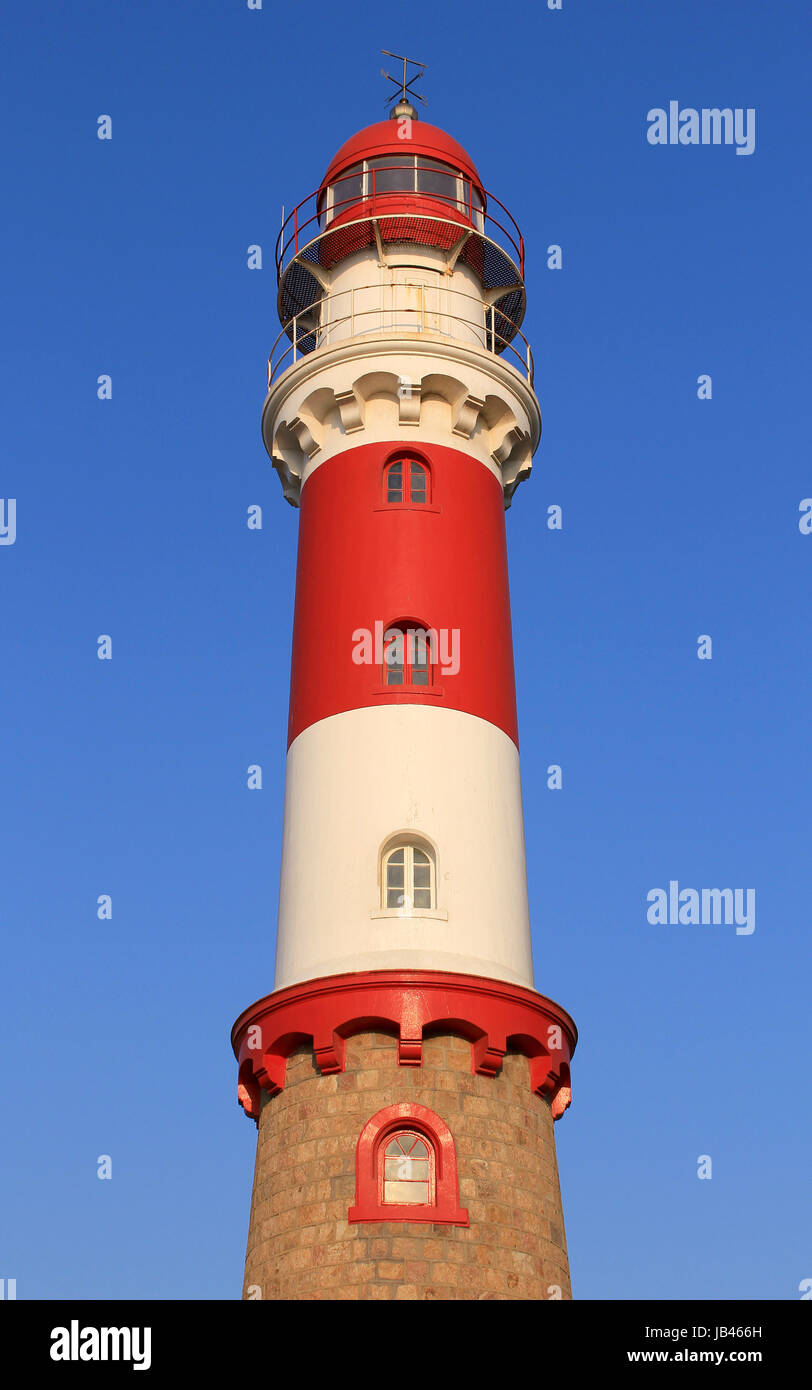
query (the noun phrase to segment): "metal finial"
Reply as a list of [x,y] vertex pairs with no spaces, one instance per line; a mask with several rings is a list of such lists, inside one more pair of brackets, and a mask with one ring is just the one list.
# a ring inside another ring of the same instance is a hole
[[[413,118],[417,119],[417,113],[409,98],[415,98],[427,106],[427,101],[420,93],[413,91],[412,84],[420,80],[426,68],[424,64],[401,55],[394,54],[387,50],[380,50],[386,56],[390,56],[403,63],[402,77],[397,79],[388,74],[385,69],[381,69],[381,75],[388,80],[393,82],[399,92],[386,98],[385,104],[390,107],[393,102],[397,103],[390,113],[393,116],[409,115]],[[409,64],[419,69],[408,78],[407,70]]]

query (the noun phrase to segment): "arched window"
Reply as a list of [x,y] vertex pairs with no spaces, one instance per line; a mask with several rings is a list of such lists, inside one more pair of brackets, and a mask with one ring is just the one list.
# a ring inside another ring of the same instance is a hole
[[435,892],[435,859],[429,848],[409,843],[392,846],[384,855],[382,867],[382,908],[403,908],[409,911],[432,910],[436,907]]
[[399,458],[389,462],[384,471],[384,486],[386,503],[393,504],[425,505],[430,501],[429,474],[428,467],[422,462],[413,458]]
[[433,1201],[435,1173],[434,1148],[422,1137],[410,1129],[396,1132],[383,1147],[382,1192],[382,1202],[386,1205],[429,1205]]
[[415,1221],[468,1225],[468,1212],[459,1207],[456,1151],[452,1132],[441,1118],[423,1105],[400,1103],[382,1109],[366,1123],[359,1137],[356,1153],[356,1203],[348,1212],[349,1221]]
[[384,634],[383,647],[383,683],[387,686],[427,686],[431,684],[433,663],[437,637],[436,630],[403,624],[391,625]]

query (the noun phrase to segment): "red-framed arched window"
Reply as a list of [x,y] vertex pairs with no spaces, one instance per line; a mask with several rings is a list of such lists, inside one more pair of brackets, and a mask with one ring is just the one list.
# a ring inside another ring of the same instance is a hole
[[382,1150],[382,1158],[378,1165],[379,1173],[380,1200],[383,1205],[431,1206],[435,1204],[436,1182],[436,1157],[434,1147],[422,1134],[412,1129],[398,1128],[387,1140]]
[[405,455],[389,460],[384,468],[383,482],[384,486],[384,500],[389,505],[404,505],[415,506],[428,505],[431,501],[431,481],[429,467],[424,461],[412,456]]
[[418,623],[403,620],[389,624],[383,635],[383,685],[397,687],[412,686],[425,687],[432,684],[433,668],[436,663],[437,630],[423,627]]
[[347,1214],[350,1221],[408,1221],[468,1225],[468,1214],[459,1204],[456,1151],[451,1131],[441,1118],[424,1106],[405,1102],[383,1108],[366,1123],[359,1137],[356,1153],[356,1201]]

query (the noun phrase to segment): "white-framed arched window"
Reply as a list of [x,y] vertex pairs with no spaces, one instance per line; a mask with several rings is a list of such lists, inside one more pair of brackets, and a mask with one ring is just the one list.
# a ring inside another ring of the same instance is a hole
[[404,842],[391,845],[383,855],[381,881],[382,898],[381,905],[383,909],[398,909],[415,912],[435,910],[436,906],[436,865],[434,855],[429,845],[422,842]]

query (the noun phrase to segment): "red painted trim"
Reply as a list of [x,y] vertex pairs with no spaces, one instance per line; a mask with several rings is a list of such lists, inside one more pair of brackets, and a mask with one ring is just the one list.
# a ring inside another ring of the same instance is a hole
[[[411,684],[388,686],[381,681],[378,685],[370,687],[369,693],[369,704],[390,703],[427,703],[429,699],[439,700],[444,696],[445,692],[442,686],[435,685],[432,681],[428,686]],[[433,667],[433,673],[438,669]]]
[[[378,672],[352,660],[355,630],[374,632],[376,622],[387,624],[405,614],[419,613],[425,626],[459,632],[460,671],[438,668],[434,681],[443,687],[442,704],[490,721],[518,743],[503,492],[499,481],[482,463],[455,449],[431,444],[416,452],[430,468],[432,506],[381,505],[382,467],[402,450],[390,441],[359,446],[329,458],[313,472],[302,488],[292,656],[289,743],[311,724],[335,714],[381,702],[370,695]],[[397,694],[397,687],[389,687],[391,703],[438,703],[436,694]]]
[[534,990],[502,981],[441,971],[367,971],[320,978],[277,991],[256,1002],[239,1017],[232,1031],[232,1045],[239,1064],[238,1098],[249,1116],[258,1118],[260,1088],[275,1096],[285,1087],[287,1056],[304,1041],[312,1041],[316,1062],[323,1075],[344,1071],[346,1038],[364,1031],[392,1031],[398,1034],[399,1065],[421,1066],[424,1030],[443,1031],[466,1037],[472,1044],[472,1072],[495,1077],[508,1050],[528,1056],[530,1091],[549,1098],[555,1119],[570,1105],[570,1063],[578,1035],[571,1017],[560,1007]]
[[346,168],[366,158],[373,158],[388,154],[397,155],[420,155],[448,163],[470,177],[481,189],[481,179],[474,163],[461,145],[445,131],[421,120],[413,120],[409,129],[409,138],[403,138],[404,127],[395,120],[385,120],[371,125],[357,132],[343,144],[331,161],[322,181],[322,188]]
[[[369,1120],[361,1131],[356,1148],[356,1204],[347,1211],[349,1222],[388,1221],[468,1225],[468,1211],[460,1208],[456,1153],[452,1132],[441,1118],[425,1106],[412,1103],[399,1103],[384,1108]],[[431,1148],[434,1167],[433,1203],[423,1206],[384,1204],[382,1191],[384,1149],[393,1134],[404,1129],[419,1133]]]
[[428,503],[402,503],[392,502],[388,503],[377,504],[373,509],[375,511],[411,511],[427,513],[435,513],[440,514],[441,508]]
[[[472,227],[478,230],[471,216],[457,204],[425,193],[393,190],[369,196],[360,196],[334,215],[326,225],[324,238],[319,247],[319,263],[330,265],[343,258],[342,238],[332,234],[348,224],[371,218],[381,218],[380,234],[384,241],[412,240],[415,218],[430,219],[430,223],[423,228],[419,241],[449,249],[454,245],[462,229]],[[322,249],[329,244],[339,248],[338,256]],[[371,227],[366,232],[370,245],[374,240],[374,233]],[[341,204],[342,196],[339,183],[337,196]]]

